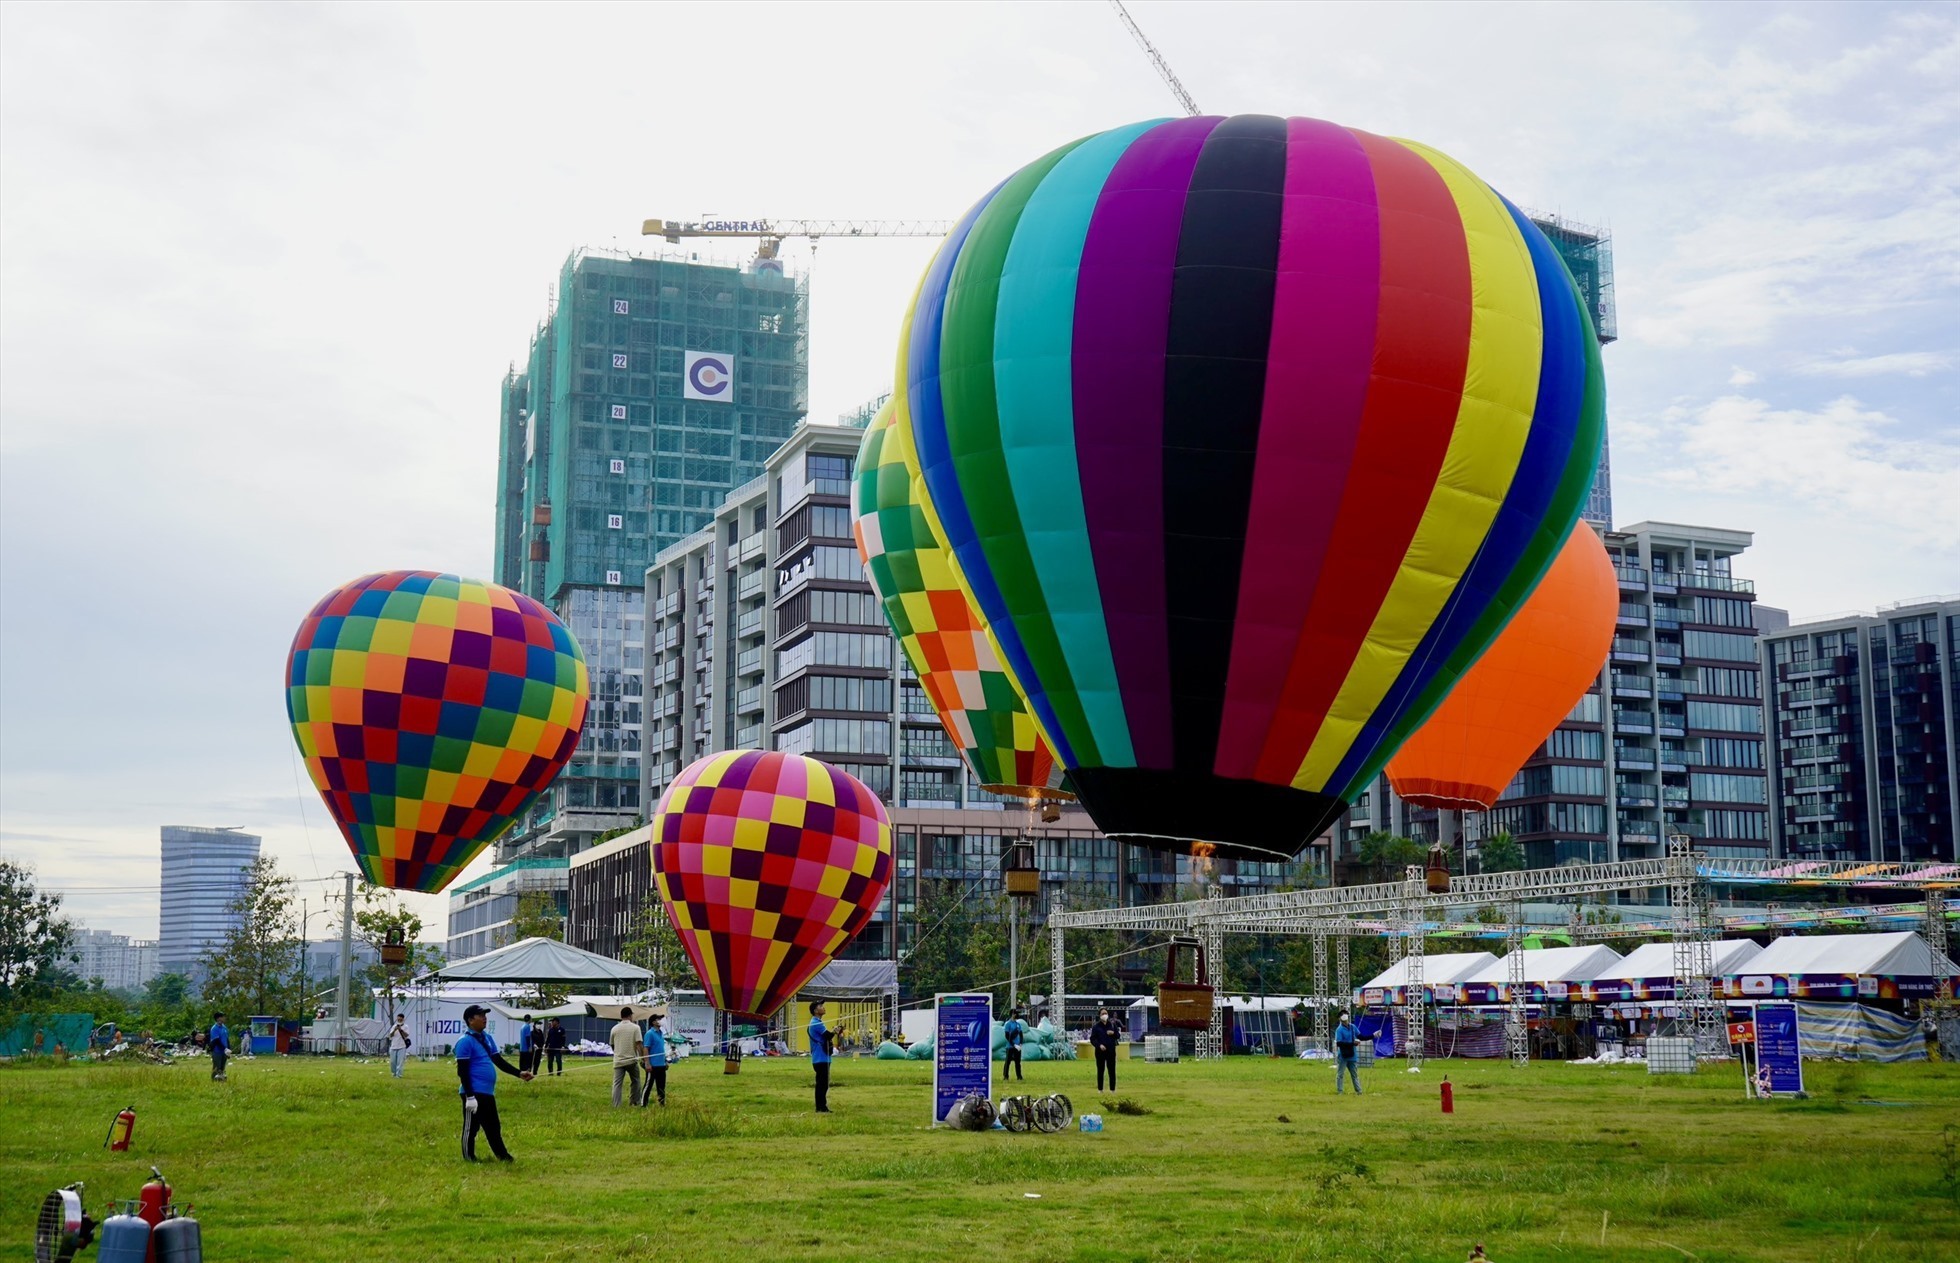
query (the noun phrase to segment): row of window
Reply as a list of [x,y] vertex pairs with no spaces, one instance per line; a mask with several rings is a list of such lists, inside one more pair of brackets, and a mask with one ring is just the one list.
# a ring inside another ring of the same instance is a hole
[[1751,602],[1730,598],[1696,595],[1693,601],[1693,622],[1723,626],[1753,628],[1753,606]]
[[1496,807],[1486,815],[1488,832],[1507,831],[1515,835],[1553,832],[1602,834],[1606,832],[1605,807],[1595,804],[1551,802]]
[[890,669],[893,643],[890,635],[819,631],[789,649],[778,651],[776,676],[781,679],[811,666],[833,666],[880,669]]
[[821,718],[809,720],[777,735],[777,748],[786,753],[804,754],[823,753],[844,753],[889,755],[891,751],[891,725],[885,720],[855,720]]
[[1731,633],[1688,630],[1682,633],[1682,645],[1685,656],[1693,658],[1745,662],[1755,662],[1758,658],[1756,638],[1752,635],[1742,635]]
[[777,635],[785,636],[809,623],[853,625],[883,628],[884,620],[881,603],[872,593],[817,589],[797,592],[782,602],[776,610]]
[[879,678],[803,675],[779,687],[774,694],[777,714],[787,716],[807,709],[875,712],[889,715],[891,704],[891,683],[889,679]]
[[1722,773],[1695,773],[1690,774],[1690,796],[1697,801],[1762,804],[1767,802],[1765,777]]
[[784,590],[807,579],[820,579],[838,581],[867,582],[862,562],[855,548],[821,545],[811,549],[808,554],[778,571],[778,591]]
[[1763,732],[1763,718],[1760,706],[1697,701],[1691,700],[1686,703],[1688,726],[1692,728],[1734,732]]
[[850,541],[853,537],[851,509],[845,506],[813,504],[806,503],[793,511],[778,527],[778,551],[786,555],[812,537]]
[[1605,776],[1603,767],[1553,765],[1524,768],[1503,793],[1500,799],[1510,799],[1556,795],[1604,796]]

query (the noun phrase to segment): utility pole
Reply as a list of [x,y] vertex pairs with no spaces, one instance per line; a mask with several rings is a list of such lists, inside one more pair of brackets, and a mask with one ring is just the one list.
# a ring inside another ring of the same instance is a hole
[[341,1052],[348,1052],[350,975],[351,971],[352,925],[355,873],[344,873],[344,895],[336,1012],[339,1024],[339,1047]]

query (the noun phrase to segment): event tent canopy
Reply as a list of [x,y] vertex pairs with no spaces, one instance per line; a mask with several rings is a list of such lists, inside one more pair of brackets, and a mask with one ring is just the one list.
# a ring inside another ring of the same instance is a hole
[[[1618,952],[1603,944],[1584,946],[1522,949],[1522,978],[1525,983],[1572,982],[1590,981],[1615,966],[1623,959]],[[1508,957],[1494,957],[1489,963],[1473,971],[1458,981],[1469,984],[1506,984],[1511,976]],[[1425,979],[1429,972],[1425,963]]]
[[[1499,960],[1492,952],[1424,954],[1422,970],[1424,984],[1431,986],[1462,981]],[[1363,985],[1360,990],[1379,989],[1387,990],[1403,988],[1407,982],[1408,962],[1406,958],[1392,964],[1380,974]]]
[[[1720,972],[1758,976],[1798,976],[1811,974],[1919,977],[1937,976],[1933,954],[1921,935],[1911,932],[1794,936],[1779,938],[1740,968]],[[1943,961],[1946,973],[1955,968],[1950,961]]]
[[[1675,975],[1674,946],[1671,942],[1643,944],[1606,970],[1596,975],[1595,981],[1637,981],[1661,979],[1672,980]],[[1714,977],[1735,973],[1763,950],[1758,945],[1746,939],[1716,941],[1712,945],[1712,968]]]
[[418,983],[488,982],[594,988],[639,989],[652,985],[652,972],[637,966],[549,939],[532,937],[472,958],[450,964],[417,978]]

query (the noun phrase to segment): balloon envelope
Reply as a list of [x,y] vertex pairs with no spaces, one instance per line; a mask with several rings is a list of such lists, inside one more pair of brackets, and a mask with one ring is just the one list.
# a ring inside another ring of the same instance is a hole
[[1596,464],[1604,411],[1597,345],[1572,278],[1538,228],[1462,166],[1432,149],[1308,119],[1245,116],[1144,122],[1068,144],[1009,177],[961,219],[925,273],[901,334],[892,417],[930,524],[952,550],[956,581],[985,619],[1007,669],[1089,813],[1105,832],[1163,847],[1267,859],[1289,856],[1336,817],[1493,638],[1550,564],[1576,518]]
[[1483,656],[1466,672],[1439,707],[1387,764],[1391,784],[1398,795],[1415,804],[1447,809],[1490,809],[1527,759],[1569,713],[1596,680],[1611,646],[1619,599],[1616,573],[1601,541],[1590,525],[1581,521],[1535,591]]
[[381,886],[427,892],[440,891],[490,842],[510,828],[560,771],[578,743],[587,708],[589,679],[581,650],[565,625],[535,600],[497,585],[430,571],[401,570],[365,576],[326,594],[301,624],[289,652],[286,707],[305,764],[367,880]]
[[868,425],[857,464],[854,534],[865,569],[893,631],[948,734],[985,790],[1024,797],[1073,797],[1063,788],[1063,771],[1043,739],[1012,680],[1002,668],[980,616],[954,579],[948,550],[927,521],[891,425],[892,411],[888,403]]
[[805,755],[731,750],[706,757],[684,769],[661,798],[652,820],[652,863],[655,887],[714,1006],[744,1017],[765,1018],[775,1012],[869,922],[889,882],[893,865],[891,826],[884,806],[858,779]]

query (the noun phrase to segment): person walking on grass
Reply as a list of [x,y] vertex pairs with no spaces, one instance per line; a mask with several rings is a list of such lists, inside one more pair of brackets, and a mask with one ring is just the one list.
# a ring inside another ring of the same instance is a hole
[[811,1019],[807,1029],[809,1038],[811,1059],[815,1075],[815,1113],[830,1113],[827,1102],[833,1046],[834,1034],[825,1024],[824,1017],[827,1004],[819,999],[810,1005]]
[[562,1076],[563,1072],[564,1058],[568,1037],[560,1019],[553,1017],[545,1037],[546,1063],[548,1074]]
[[1022,1019],[1022,1011],[1018,1007],[1010,1012],[1009,1020],[1003,1025],[1004,1052],[1003,1069],[1003,1083],[1010,1077],[1010,1070],[1014,1079],[1024,1080],[1022,1069],[1022,1046],[1025,1036],[1026,1027]]
[[207,1046],[211,1057],[213,1081],[226,1081],[226,1063],[230,1050],[228,1030],[222,1012],[214,1012],[212,1022],[207,1034]]
[[521,1020],[519,1039],[519,1050],[520,1054],[518,1064],[521,1071],[535,1072],[538,1054],[532,1017],[527,1014]]
[[390,1030],[387,1041],[392,1077],[403,1078],[406,1056],[411,1043],[410,1035],[405,1025],[405,1014],[398,1013]]
[[1105,1070],[1107,1073],[1107,1091],[1116,1091],[1116,1068],[1117,1052],[1120,1042],[1117,1026],[1107,1007],[1099,1009],[1097,1020],[1091,1029],[1089,1039],[1095,1059],[1098,1093],[1104,1090]]
[[664,1034],[661,1028],[661,1017],[656,1013],[651,1018],[643,1036],[643,1045],[646,1063],[647,1081],[645,1090],[639,1099],[643,1109],[656,1095],[663,1108],[666,1104],[666,1081],[668,1061]]
[[488,1010],[480,1005],[469,1005],[463,1013],[467,1029],[454,1047],[463,1108],[462,1154],[465,1161],[477,1162],[475,1143],[479,1131],[484,1135],[496,1160],[506,1162],[513,1161],[503,1142],[495,1095],[498,1071],[513,1075],[527,1082],[534,1078],[532,1074],[511,1065],[501,1054],[496,1042],[486,1029]]
[[1358,1057],[1357,1044],[1359,1036],[1356,1027],[1352,1024],[1348,1013],[1342,1012],[1335,1033],[1335,1048],[1337,1056],[1337,1094],[1344,1093],[1345,1087],[1342,1076],[1352,1080],[1356,1096],[1362,1092],[1358,1079]]
[[643,1044],[640,1028],[632,1020],[632,1008],[621,1008],[621,1018],[609,1032],[609,1042],[613,1050],[613,1078],[612,1105],[618,1108],[622,1102],[622,1088],[630,1084],[630,1092],[625,1098],[629,1104],[640,1099],[640,1067]]

